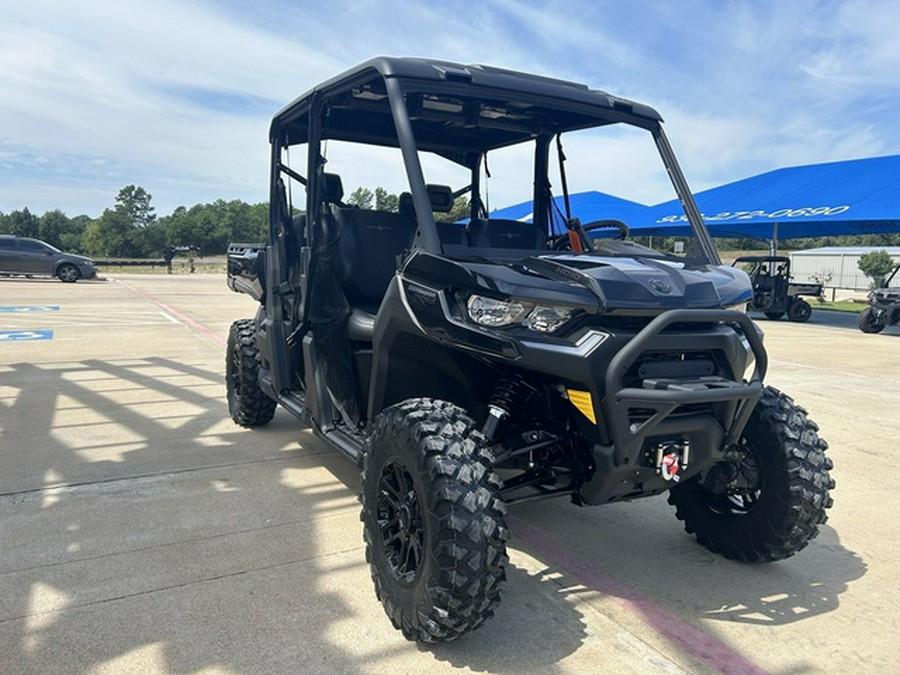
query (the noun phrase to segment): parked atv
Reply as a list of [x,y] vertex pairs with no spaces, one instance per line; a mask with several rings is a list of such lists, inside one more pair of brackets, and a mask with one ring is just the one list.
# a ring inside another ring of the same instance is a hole
[[[506,577],[507,506],[529,500],[565,497],[583,507],[669,493],[677,517],[701,544],[729,558],[758,563],[787,558],[808,545],[832,504],[827,445],[802,407],[764,382],[768,362],[760,331],[742,310],[753,296],[750,281],[742,270],[722,265],[669,145],[656,110],[579,84],[488,67],[415,59],[376,58],[314,88],[277,113],[271,125],[270,234],[266,244],[235,244],[229,254],[227,283],[260,303],[255,317],[234,322],[228,340],[226,374],[229,409],[235,422],[250,428],[270,422],[278,404],[362,468],[362,530],[376,594],[395,627],[411,640],[448,641],[474,630],[495,612]],[[595,161],[613,157],[624,139],[653,142],[662,163],[645,177],[668,176],[685,209],[694,235],[680,257],[630,242],[627,224],[608,216],[583,221],[569,208],[568,181],[596,181],[604,174]],[[346,204],[341,173],[389,170],[390,148],[406,190],[394,212]],[[495,220],[487,207],[488,194],[513,196],[524,188],[532,194],[533,214],[529,221]],[[460,221],[445,215],[466,197],[469,215]],[[460,184],[426,183],[425,171]]]
[[885,287],[873,290],[869,294],[869,307],[858,315],[858,326],[863,333],[879,333],[887,326],[900,324],[900,274],[900,264],[894,270],[885,283]]
[[748,306],[749,310],[763,312],[769,319],[780,319],[786,314],[791,321],[805,322],[811,317],[812,307],[801,296],[821,297],[823,285],[813,283],[799,284],[793,282],[790,272],[790,258],[782,256],[743,256],[736,259],[733,264],[749,264],[751,268],[749,274],[753,289],[753,297]]

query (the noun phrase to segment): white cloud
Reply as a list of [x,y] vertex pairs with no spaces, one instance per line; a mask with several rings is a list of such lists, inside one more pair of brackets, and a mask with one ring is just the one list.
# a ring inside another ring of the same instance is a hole
[[[667,129],[693,187],[699,189],[785,165],[900,152],[900,132],[895,131],[900,47],[892,32],[900,19],[900,7],[877,1],[838,4],[813,0],[753,3],[692,1],[686,4],[527,0],[478,3],[449,0],[439,6],[408,0],[386,6],[374,0],[350,3],[264,1],[252,4],[165,0],[111,4],[97,0],[8,0],[0,9],[0,212],[26,206],[39,213],[52,208],[98,215],[124,184],[138,183],[152,193],[158,212],[217,198],[267,199],[268,123],[275,110],[318,82],[376,54],[427,56],[470,63],[479,62],[576,80],[656,105],[668,120]],[[668,187],[663,180],[636,177],[651,161],[624,143],[613,155],[598,157],[600,173],[609,173],[609,184],[573,184],[573,189],[617,189],[619,196],[646,201]],[[360,181],[375,187],[389,164],[382,159],[357,171]],[[571,157],[590,152],[575,146],[566,147]],[[498,189],[492,200],[497,207],[507,193]],[[357,181],[345,176],[345,187],[352,189]]]

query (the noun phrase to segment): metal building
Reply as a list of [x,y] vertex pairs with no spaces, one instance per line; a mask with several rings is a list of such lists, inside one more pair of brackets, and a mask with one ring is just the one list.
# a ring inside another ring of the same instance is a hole
[[850,247],[827,247],[795,251],[790,254],[792,275],[797,282],[819,282],[829,288],[856,290],[868,290],[872,280],[862,274],[858,267],[859,258],[864,254],[884,249],[890,254],[896,263],[900,264],[900,247],[858,246]]

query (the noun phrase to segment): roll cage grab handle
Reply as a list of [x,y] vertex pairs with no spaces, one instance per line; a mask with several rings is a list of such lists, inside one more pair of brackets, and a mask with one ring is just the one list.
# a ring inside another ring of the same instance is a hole
[[399,143],[411,190],[417,218],[417,229],[412,246],[439,255],[443,252],[433,218],[430,199],[425,188],[425,181],[414,138],[404,95],[398,79],[387,76],[384,80]]

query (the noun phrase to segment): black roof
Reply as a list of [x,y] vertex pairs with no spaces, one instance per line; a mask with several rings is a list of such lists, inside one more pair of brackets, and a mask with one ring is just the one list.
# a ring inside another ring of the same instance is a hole
[[413,130],[419,149],[433,151],[464,163],[465,156],[520,142],[536,136],[624,121],[640,126],[653,127],[662,119],[653,108],[572,82],[481,65],[465,65],[436,60],[378,57],[361,64],[311,89],[277,113],[272,122],[270,137],[286,139],[289,145],[307,141],[310,109],[321,100],[327,105],[322,137],[391,146],[399,145],[384,82],[395,78],[405,94]]

